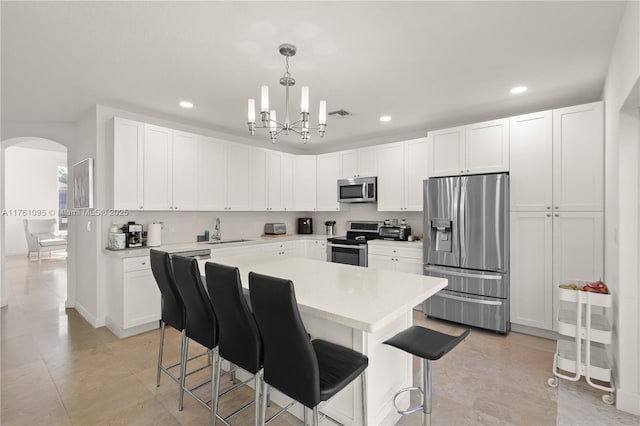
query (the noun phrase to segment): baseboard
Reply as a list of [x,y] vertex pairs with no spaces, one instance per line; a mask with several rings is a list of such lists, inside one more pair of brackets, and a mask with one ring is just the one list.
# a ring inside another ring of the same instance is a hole
[[79,303],[76,302],[74,308],[87,322],[95,328],[97,328],[101,326],[100,324],[99,326],[97,319],[85,308]]
[[107,317],[105,322],[108,329],[117,337],[121,339],[153,330],[159,328],[159,321],[154,321],[150,323],[141,325],[134,327],[124,329],[117,325],[111,318]]
[[3,298],[1,299],[0,300],[0,307],[4,307],[8,305],[8,300],[7,298]]
[[553,331],[522,325],[511,323],[511,331],[543,338],[552,340],[556,340],[561,339],[561,336],[557,333]]
[[626,392],[620,389],[616,391],[616,408],[622,411],[636,415],[640,416],[640,394],[635,394]]

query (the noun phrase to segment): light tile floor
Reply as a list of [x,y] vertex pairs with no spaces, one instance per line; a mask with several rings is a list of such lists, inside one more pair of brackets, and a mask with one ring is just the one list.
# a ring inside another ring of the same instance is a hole
[[[104,328],[94,329],[74,309],[64,309],[66,274],[66,260],[49,259],[29,262],[23,257],[8,257],[6,263],[7,290],[10,306],[1,310],[1,367],[0,424],[5,425],[151,425],[200,425],[208,423],[208,412],[190,397],[185,397],[185,408],[181,413],[177,409],[178,386],[164,375],[159,389],[155,385],[155,369],[159,337],[159,330],[120,340]],[[475,329],[467,340],[441,360],[434,362],[433,380],[434,390],[432,424],[437,425],[498,424],[529,425],[621,425],[640,425],[640,417],[631,416],[601,402],[601,392],[593,390],[582,381],[578,383],[561,382],[558,389],[549,388],[545,382],[550,376],[554,342],[513,332],[506,337]],[[227,413],[253,398],[253,390],[246,388],[221,404],[221,412]],[[455,335],[461,329],[453,324],[425,319],[421,313],[415,313],[415,322]],[[165,358],[169,363],[179,358],[179,333],[168,329]],[[234,419],[233,425],[251,425],[254,411],[250,408]],[[270,424],[297,425],[302,423],[289,414]],[[401,418],[399,425],[420,425],[420,414]],[[209,373],[205,370],[191,379],[194,384]],[[414,372],[419,373],[418,360],[414,358]],[[193,354],[201,349],[191,345]],[[279,408],[273,403],[270,412]]]

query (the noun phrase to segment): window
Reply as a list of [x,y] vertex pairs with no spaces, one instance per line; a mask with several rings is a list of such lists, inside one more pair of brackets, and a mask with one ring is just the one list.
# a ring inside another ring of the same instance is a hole
[[[57,183],[58,203],[58,207],[59,211],[67,208],[67,186],[68,174],[66,165],[59,165],[57,168]],[[61,217],[58,213],[58,231],[66,231],[68,227],[68,219],[65,217]]]

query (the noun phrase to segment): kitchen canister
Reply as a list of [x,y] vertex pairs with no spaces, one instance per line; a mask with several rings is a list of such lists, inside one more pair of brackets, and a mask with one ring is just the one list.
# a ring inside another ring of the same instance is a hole
[[147,241],[146,245],[149,247],[156,247],[161,245],[161,232],[162,224],[158,223],[148,224],[147,235]]
[[120,250],[121,249],[125,249],[126,247],[126,237],[124,233],[110,233],[109,236],[109,247],[112,249]]

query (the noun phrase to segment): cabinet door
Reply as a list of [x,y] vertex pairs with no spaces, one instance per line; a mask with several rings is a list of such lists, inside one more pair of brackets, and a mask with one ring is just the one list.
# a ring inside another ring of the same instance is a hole
[[376,254],[368,254],[368,268],[376,269],[395,270],[395,261],[393,261],[391,256],[382,255]]
[[197,135],[183,132],[176,132],[173,133],[172,148],[172,190],[173,198],[172,202],[174,210],[195,210],[197,205],[197,189],[198,151],[199,147]]
[[316,156],[310,155],[299,155],[294,157],[294,202],[296,211],[312,211],[316,210],[316,191],[317,179]]
[[331,153],[317,156],[317,211],[336,211],[340,209],[337,199],[337,181],[339,174],[339,158],[338,153]]
[[510,210],[515,211],[542,211],[551,210],[552,202],[552,163],[553,159],[552,140],[552,111],[545,111],[510,118]]
[[467,126],[467,134],[465,142],[465,173],[488,173],[509,171],[509,119],[502,119],[478,123]]
[[512,212],[511,216],[510,229],[510,317],[512,323],[549,330],[553,328],[553,290],[555,286],[552,273],[552,220],[551,213],[539,212]]
[[147,124],[144,124],[144,142],[143,155],[144,159],[143,196],[144,201],[143,205],[145,210],[170,210],[173,205],[172,200],[171,147],[172,132],[171,129]]
[[268,151],[267,156],[267,210],[274,211],[278,211],[283,210],[282,197],[282,177],[281,173],[282,165],[282,154],[278,152]]
[[603,113],[603,102],[597,102],[589,104],[554,110],[553,127],[553,136],[554,210],[567,211],[601,211],[603,207],[603,170],[604,166]]
[[364,177],[377,176],[377,147],[370,147],[358,149],[358,175]]
[[383,145],[378,148],[378,179],[377,183],[378,191],[378,211],[400,211],[404,209],[404,144],[401,142],[391,144]]
[[285,211],[293,211],[294,209],[293,164],[294,155],[282,154],[281,163],[281,191],[282,209]]
[[314,253],[313,258],[316,260],[323,261],[327,261],[327,250],[326,241],[316,241],[318,240],[314,241]]
[[603,278],[603,212],[560,212],[553,215],[553,263],[554,302],[557,302],[557,286],[560,281],[569,280],[579,280],[594,281]]
[[423,264],[421,259],[414,259],[398,257],[394,260],[395,266],[395,270],[399,272],[411,273],[413,274],[422,275],[422,268]]
[[263,211],[267,210],[267,151],[262,149],[251,149],[250,189],[251,210]]
[[123,328],[129,328],[160,320],[161,312],[161,295],[151,271],[151,269],[124,273],[124,311]]
[[404,211],[423,211],[423,182],[428,176],[427,164],[428,150],[428,142],[427,138],[423,138],[404,142],[404,154],[405,158],[404,163],[405,167],[404,176],[404,188],[405,192],[404,197]]
[[340,178],[346,178],[355,177],[358,173],[359,169],[358,164],[359,158],[358,154],[358,150],[347,150],[339,153],[340,159]]
[[138,210],[143,208],[143,123],[119,118],[115,117],[114,122],[114,201],[113,205],[115,209]]
[[227,199],[226,206],[228,210],[245,211],[250,209],[250,189],[249,185],[250,173],[250,148],[245,145],[230,143],[227,146],[226,156],[228,168],[227,171]]
[[197,159],[198,163],[198,177],[196,185],[197,189],[198,210],[217,211],[225,210],[226,205],[227,189],[227,163],[225,142],[211,138],[201,137],[198,142],[199,147]]
[[463,174],[465,169],[464,164],[465,127],[452,128],[429,132],[429,141],[430,145],[429,154],[429,169],[430,176],[450,176]]

